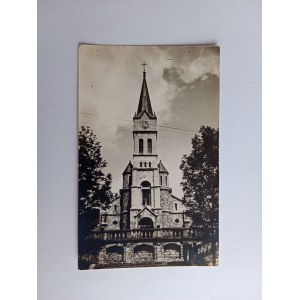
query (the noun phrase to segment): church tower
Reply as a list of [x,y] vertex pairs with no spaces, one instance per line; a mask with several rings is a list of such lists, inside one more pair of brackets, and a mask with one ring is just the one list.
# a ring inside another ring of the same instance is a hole
[[[142,85],[137,112],[133,116],[133,159],[131,163],[131,160],[123,173],[123,188],[121,191],[121,204],[122,218],[121,223],[123,228],[139,229],[139,225],[147,227],[159,226],[160,222],[158,216],[161,212],[160,199],[160,181],[158,165],[159,164],[157,152],[157,118],[152,109],[146,78],[146,72],[144,68]],[[144,218],[145,224],[140,224],[141,217],[147,215],[148,218]],[[148,215],[152,215],[149,219]],[[148,224],[146,224],[148,219]]]
[[120,229],[131,229],[160,228],[172,226],[183,226],[184,222],[181,207],[181,200],[171,194],[172,190],[169,188],[168,171],[158,158],[157,147],[157,118],[152,108],[146,78],[146,72],[144,67],[141,91],[137,110],[133,117],[133,159],[128,164],[123,173],[123,187],[120,191]]

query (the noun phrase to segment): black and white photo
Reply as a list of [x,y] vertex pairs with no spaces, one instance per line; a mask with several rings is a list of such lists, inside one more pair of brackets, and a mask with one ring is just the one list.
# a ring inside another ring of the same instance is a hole
[[110,46],[81,44],[78,49],[79,55],[78,104],[79,109],[78,124],[78,269],[89,269],[132,267],[179,266],[218,266],[219,262],[219,61],[220,48],[216,46]]

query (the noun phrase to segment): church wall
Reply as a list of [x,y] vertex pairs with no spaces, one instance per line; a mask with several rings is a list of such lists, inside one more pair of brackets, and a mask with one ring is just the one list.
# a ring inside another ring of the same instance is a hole
[[160,187],[156,187],[154,188],[153,189],[153,207],[156,208],[161,208],[160,195]]
[[[111,203],[111,205],[108,209],[104,210],[101,210],[99,222],[104,229],[107,230],[118,230],[120,227],[120,211],[121,213],[120,206],[120,199],[117,199]],[[114,222],[117,222],[117,224],[114,224]],[[104,217],[105,215],[106,217],[105,219]]]
[[[167,228],[172,227],[183,227],[183,216],[180,201],[174,199],[169,191],[165,189],[161,189],[161,193],[160,197],[161,203],[161,207],[163,212],[162,215],[162,226]],[[177,210],[175,210],[175,202],[177,205]]]
[[165,211],[163,211],[162,214],[162,227],[169,228],[179,228],[183,227],[183,214],[181,213],[172,213]]
[[173,211],[173,206],[174,204],[172,200],[170,192],[167,190],[165,190],[161,189],[160,196],[161,204],[161,208],[164,210]]
[[140,187],[132,187],[131,190],[131,208],[137,208],[141,207],[142,203],[140,202],[142,202],[141,195],[141,191]]
[[140,210],[141,209],[137,209],[131,208],[130,211],[130,229],[136,229],[138,228],[137,221],[135,216],[137,215]]
[[114,214],[112,215],[108,215],[107,218],[107,224],[105,228],[107,230],[119,230],[120,228],[120,214]]
[[161,209],[157,209],[153,211],[157,214],[156,221],[156,226],[154,227],[158,228],[162,228],[163,227],[162,218],[162,213]]
[[[138,169],[138,172],[149,171],[149,170],[152,171],[156,169],[157,169],[158,161],[157,156],[155,155],[145,155],[141,156],[135,157],[134,158],[132,162],[134,170]],[[142,164],[142,165],[140,164],[141,162]],[[146,167],[145,165],[146,162]],[[151,168],[150,166],[151,163]]]
[[[165,210],[167,210],[171,212],[181,212],[183,211],[183,207],[182,202],[173,197],[169,189],[164,189],[166,188],[162,189],[161,190],[161,208]],[[176,203],[176,208],[175,206]]]
[[174,223],[172,215],[163,212],[162,215],[162,227],[164,228],[168,228],[173,227]]
[[133,180],[132,184],[135,186],[141,187],[140,186],[143,181],[149,181],[152,187],[154,184],[154,174],[153,170],[150,170],[147,168],[146,167],[144,171],[143,168],[139,168],[139,170],[133,170]]

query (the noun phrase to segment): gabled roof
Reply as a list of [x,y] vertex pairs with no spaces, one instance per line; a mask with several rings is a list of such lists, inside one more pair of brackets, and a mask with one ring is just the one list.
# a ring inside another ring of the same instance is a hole
[[158,165],[159,172],[162,173],[168,173],[169,175],[169,173],[166,168],[162,163],[161,160]]
[[152,210],[147,207],[144,207],[138,214],[133,217],[137,217],[142,214],[145,210],[149,211],[152,215],[156,217],[158,215],[156,214],[152,211]]
[[142,113],[136,114],[136,112],[133,118],[134,119],[139,119],[145,114],[147,115],[149,119],[157,119],[157,118],[156,116],[151,114],[148,112],[144,110],[145,111],[140,112]]
[[135,118],[139,118],[142,116],[143,112],[146,112],[150,119],[151,118],[156,118],[155,114],[153,112],[152,108],[149,94],[146,79],[146,73],[144,70],[143,75],[143,80],[142,85],[139,102],[137,113],[134,117]]
[[133,168],[133,166],[130,160],[127,166],[123,172],[122,175],[126,174],[127,173],[131,173]]

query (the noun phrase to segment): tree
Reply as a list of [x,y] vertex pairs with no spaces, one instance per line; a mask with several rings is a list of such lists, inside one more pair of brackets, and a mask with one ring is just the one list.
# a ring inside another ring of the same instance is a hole
[[181,185],[183,189],[184,197],[183,201],[187,209],[187,215],[191,217],[193,224],[201,230],[204,242],[211,243],[212,247],[213,260],[213,264],[216,265],[216,245],[218,241],[219,215],[219,130],[209,127],[202,126],[199,131],[192,139],[192,150],[190,154],[183,156],[180,168],[183,173],[183,178]]
[[86,245],[85,240],[91,229],[98,224],[100,212],[101,209],[107,209],[116,196],[112,193],[111,188],[112,178],[111,174],[104,174],[103,169],[107,166],[107,162],[103,158],[101,154],[101,145],[93,131],[89,127],[81,126],[78,137],[78,178],[79,182],[78,191],[78,195],[79,201],[78,206],[79,222],[78,226],[79,234],[79,253],[86,251]]

